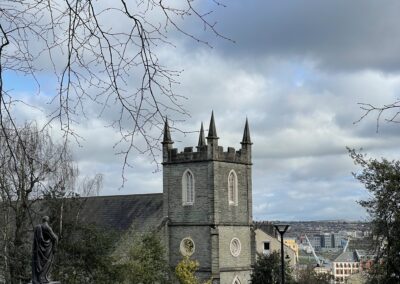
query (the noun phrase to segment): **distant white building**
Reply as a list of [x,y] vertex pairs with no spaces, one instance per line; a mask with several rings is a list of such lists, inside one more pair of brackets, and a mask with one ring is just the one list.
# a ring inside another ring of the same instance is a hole
[[346,279],[351,275],[355,273],[358,273],[360,269],[360,265],[359,260],[356,253],[354,252],[344,252],[338,256],[333,262],[332,272],[333,272],[334,279],[335,283],[345,283]]

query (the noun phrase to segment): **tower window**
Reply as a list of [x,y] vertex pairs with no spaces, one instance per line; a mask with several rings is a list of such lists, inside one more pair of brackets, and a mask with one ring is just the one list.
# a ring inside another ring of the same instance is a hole
[[234,170],[231,170],[228,177],[228,193],[229,205],[238,205],[238,197],[237,180],[237,176]]
[[193,174],[190,170],[186,170],[183,175],[182,180],[182,191],[183,205],[193,205],[194,203],[195,191],[194,182],[194,178]]

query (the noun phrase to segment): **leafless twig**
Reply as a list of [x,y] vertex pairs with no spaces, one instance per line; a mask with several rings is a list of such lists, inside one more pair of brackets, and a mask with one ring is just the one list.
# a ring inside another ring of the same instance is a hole
[[372,113],[376,113],[376,129],[377,133],[379,130],[380,122],[382,121],[382,117],[385,113],[389,115],[384,118],[383,118],[385,122],[394,123],[400,123],[399,117],[400,115],[400,100],[395,101],[395,102],[381,106],[377,106],[367,103],[359,103],[357,104],[361,107],[359,108],[364,111],[363,115],[356,121],[353,123],[358,123],[366,117],[370,115],[372,115]]

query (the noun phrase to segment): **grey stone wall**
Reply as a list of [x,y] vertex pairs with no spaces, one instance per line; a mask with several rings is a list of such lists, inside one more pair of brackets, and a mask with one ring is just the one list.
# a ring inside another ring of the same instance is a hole
[[183,238],[190,237],[194,241],[195,247],[195,251],[191,258],[198,261],[200,265],[199,270],[207,272],[209,276],[211,272],[211,243],[210,226],[170,226],[169,229],[170,233],[169,244],[169,248],[170,266],[175,267],[178,263],[183,257],[180,251],[180,244]]
[[[164,195],[165,197],[164,204],[167,208],[165,213],[170,219],[172,223],[208,224],[212,222],[212,203],[213,199],[212,184],[210,184],[210,176],[212,176],[212,163],[208,162],[195,162],[193,163],[188,163],[170,164],[164,165]],[[187,168],[193,173],[195,186],[195,197],[193,205],[183,206],[182,203],[182,177]]]
[[[251,199],[251,180],[251,167],[244,164],[240,164],[224,162],[214,162],[214,172],[215,216],[215,220],[217,224],[245,224],[249,225],[251,221],[251,202],[249,203]],[[229,205],[228,194],[228,177],[231,170],[236,172],[238,183],[238,205]]]
[[[250,237],[251,235],[250,228],[246,226],[219,226],[219,251],[220,271],[230,271],[240,269],[244,269],[249,270],[251,265],[251,241]],[[241,253],[236,257],[231,254],[230,245],[232,238],[239,238],[241,245]]]
[[220,284],[232,284],[235,277],[237,276],[242,284],[245,284],[250,283],[251,274],[251,270],[246,270],[248,271],[243,270],[245,271],[229,272],[221,272],[220,275]]

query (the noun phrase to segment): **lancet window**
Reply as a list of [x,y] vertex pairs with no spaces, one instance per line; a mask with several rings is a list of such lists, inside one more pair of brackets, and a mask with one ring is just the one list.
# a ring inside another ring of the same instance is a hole
[[238,203],[238,191],[237,180],[237,176],[234,170],[231,170],[228,177],[228,193],[229,205],[237,205]]
[[195,194],[195,182],[193,174],[190,170],[186,170],[183,175],[182,180],[182,189],[183,205],[192,205],[194,204]]

